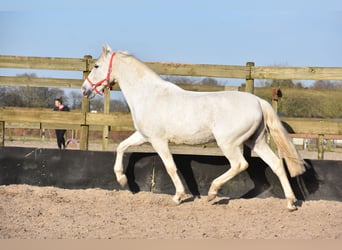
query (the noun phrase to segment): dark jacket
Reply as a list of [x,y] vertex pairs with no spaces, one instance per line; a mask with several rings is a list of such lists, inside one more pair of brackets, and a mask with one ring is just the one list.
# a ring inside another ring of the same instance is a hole
[[57,111],[69,111],[71,110],[67,107],[69,106],[63,106],[63,108],[62,109],[58,109],[58,107],[54,107],[54,109],[52,110]]

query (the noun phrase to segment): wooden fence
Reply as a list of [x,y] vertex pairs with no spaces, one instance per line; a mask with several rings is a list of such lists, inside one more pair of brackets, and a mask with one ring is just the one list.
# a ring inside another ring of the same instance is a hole
[[[199,76],[223,78],[234,78],[245,79],[245,84],[239,87],[182,84],[178,85],[185,89],[197,91],[215,91],[237,89],[254,93],[254,79],[328,80],[342,80],[342,67],[256,67],[252,61],[243,66],[200,64],[164,63],[158,62],[146,62],[147,65],[160,75]],[[73,112],[55,112],[39,109],[11,108],[4,107],[0,109],[0,146],[4,146],[5,130],[6,123],[12,122],[35,123],[41,127],[48,123],[50,127],[80,128],[80,149],[88,150],[89,126],[101,126],[103,130],[103,150],[107,150],[109,129],[120,131],[128,131],[133,130],[132,122],[129,113],[109,113],[109,90],[105,90],[104,113],[89,113],[89,102],[86,98],[82,98],[82,110]],[[0,55],[0,68],[35,69],[52,70],[83,71],[83,79],[43,78],[33,78],[22,76],[17,77],[9,76],[0,76],[0,85],[9,86],[21,86],[63,88],[80,88],[84,80],[90,72],[95,61],[90,55],[83,58],[32,57]],[[324,138],[334,136],[338,138],[342,136],[342,126],[340,122],[322,119],[303,119],[287,118],[282,120],[292,129],[291,133],[306,136],[315,135],[320,143]],[[318,146],[318,158],[323,158],[323,148]],[[119,90],[117,84],[114,90]],[[203,148],[202,154],[206,153]]]

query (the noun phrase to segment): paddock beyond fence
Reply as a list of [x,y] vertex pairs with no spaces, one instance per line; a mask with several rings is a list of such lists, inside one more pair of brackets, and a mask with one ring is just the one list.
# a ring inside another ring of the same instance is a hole
[[[109,91],[106,89],[104,99],[104,113],[91,113],[89,109],[89,102],[86,98],[82,98],[82,111],[69,112],[53,112],[49,110],[39,109],[2,107],[0,111],[0,146],[4,146],[5,134],[5,128],[9,127],[11,123],[18,123],[25,128],[34,126],[40,129],[46,127],[53,128],[80,129],[80,149],[87,150],[89,141],[89,128],[103,131],[103,150],[108,149],[108,134],[110,130],[121,131],[133,131],[133,124],[129,113],[109,113]],[[234,78],[245,79],[245,84],[239,87],[183,84],[178,84],[182,88],[195,91],[239,90],[254,93],[254,79],[280,79],[303,80],[342,80],[342,67],[273,67],[255,66],[253,62],[249,62],[244,66],[197,64],[147,62],[146,64],[160,75],[196,76],[224,78]],[[0,76],[0,85],[7,86],[24,86],[58,88],[80,88],[84,80],[90,72],[95,61],[90,55],[83,58],[34,57],[14,56],[0,55],[0,68],[9,68],[55,70],[78,71],[83,72],[83,79],[45,78],[33,78],[21,76],[17,77],[11,76]],[[311,138],[317,138],[318,144],[318,158],[323,160],[323,139],[342,139],[342,124],[338,121],[322,119],[284,118],[282,120],[292,137]],[[207,154],[204,147],[201,154]],[[194,150],[195,154],[199,154],[198,150]],[[119,90],[117,85],[114,90]]]

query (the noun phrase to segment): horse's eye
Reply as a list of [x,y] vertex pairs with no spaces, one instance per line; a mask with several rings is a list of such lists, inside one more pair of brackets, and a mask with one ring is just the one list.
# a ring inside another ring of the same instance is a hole
[[94,64],[94,68],[97,68],[95,69],[99,68],[99,65],[98,64]]

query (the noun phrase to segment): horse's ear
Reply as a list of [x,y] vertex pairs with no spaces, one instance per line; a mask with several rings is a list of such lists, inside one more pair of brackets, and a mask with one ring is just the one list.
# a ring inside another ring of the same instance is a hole
[[103,55],[106,55],[107,51],[106,47],[104,46],[102,46],[102,51]]
[[110,45],[107,45],[107,53],[111,53],[112,51],[112,47],[111,49]]

